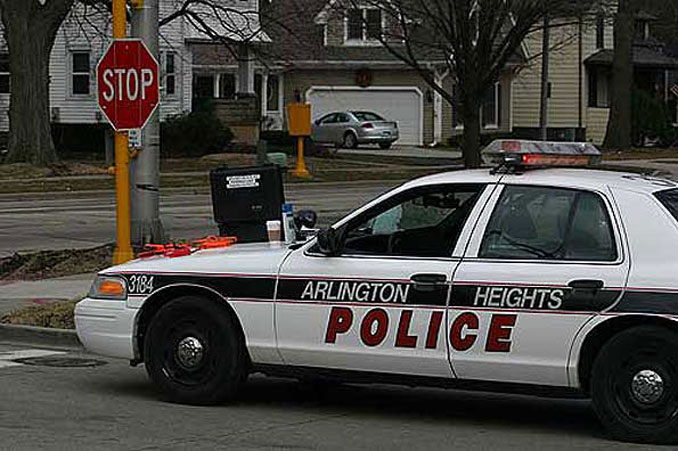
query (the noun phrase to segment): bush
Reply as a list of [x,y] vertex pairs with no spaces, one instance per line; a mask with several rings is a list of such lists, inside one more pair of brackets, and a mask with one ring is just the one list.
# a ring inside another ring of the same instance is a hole
[[188,114],[173,116],[161,124],[161,149],[163,157],[200,157],[208,154],[221,152],[233,140],[233,134],[229,128],[223,125],[216,115],[212,106],[208,104]]
[[632,94],[632,135],[634,145],[641,147],[645,145],[645,139],[657,140],[659,144],[675,142],[676,133],[672,125],[672,115],[667,105],[660,99],[648,92],[636,89]]

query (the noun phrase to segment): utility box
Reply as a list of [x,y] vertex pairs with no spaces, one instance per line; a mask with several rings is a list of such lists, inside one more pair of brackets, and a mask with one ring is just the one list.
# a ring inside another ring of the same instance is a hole
[[220,236],[236,236],[239,242],[268,242],[267,221],[281,221],[282,204],[285,202],[281,168],[275,165],[265,165],[252,167],[234,168],[221,168],[210,171],[210,177],[214,217],[219,227]]
[[290,136],[297,137],[305,137],[311,135],[311,107],[309,104],[297,103],[287,105],[288,117],[288,131]]

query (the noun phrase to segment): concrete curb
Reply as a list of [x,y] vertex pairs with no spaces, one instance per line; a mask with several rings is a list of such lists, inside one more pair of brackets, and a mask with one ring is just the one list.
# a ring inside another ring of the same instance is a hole
[[38,327],[32,326],[16,325],[0,324],[0,341],[14,343],[28,344],[52,347],[82,350],[83,347],[78,338],[75,330]]

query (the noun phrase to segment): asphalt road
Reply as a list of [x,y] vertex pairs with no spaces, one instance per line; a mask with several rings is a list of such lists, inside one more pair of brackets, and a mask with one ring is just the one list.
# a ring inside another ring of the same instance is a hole
[[[371,386],[343,385],[323,394],[294,381],[252,376],[236,404],[201,408],[164,403],[147,378],[143,367],[131,368],[126,362],[101,358],[105,365],[88,368],[59,368],[29,365],[15,365],[11,360],[18,350],[26,354],[27,346],[0,344],[0,449],[114,449],[137,450],[163,449],[294,450],[420,450],[444,450],[551,449],[576,450],[650,449],[606,440],[588,402],[579,400],[553,400],[521,396],[375,385]],[[77,353],[52,356],[58,358],[100,358]]]
[[[0,195],[0,258],[14,253],[40,250],[91,247],[115,241],[115,208],[113,193],[101,192],[85,193],[34,194],[28,195]],[[308,208],[315,210],[319,214],[321,226],[327,224],[398,183],[393,181],[382,182],[307,184],[293,184],[286,187],[287,200],[295,205],[295,209]],[[207,190],[188,189],[188,191],[173,189],[162,194],[160,208],[161,218],[166,229],[172,239],[193,239],[216,233],[218,229],[213,221],[211,198]]]

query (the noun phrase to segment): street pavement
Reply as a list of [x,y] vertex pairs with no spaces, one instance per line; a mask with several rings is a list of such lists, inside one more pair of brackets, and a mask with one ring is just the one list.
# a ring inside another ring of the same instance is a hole
[[[115,234],[115,200],[112,192],[81,192],[77,193],[0,195],[0,259],[16,252],[27,252],[52,249],[85,248],[113,242]],[[313,209],[318,213],[321,225],[327,225],[368,200],[396,185],[397,181],[359,182],[291,184],[286,187],[287,200],[294,204],[296,209]],[[161,194],[160,213],[164,226],[172,239],[194,239],[217,233],[218,229],[213,220],[211,197],[208,189],[167,189]]]
[[[182,406],[161,401],[155,387],[147,380],[143,366],[132,368],[124,361],[98,357],[78,352],[63,353],[0,343],[0,423],[1,449],[69,449],[171,450],[175,449],[282,450],[530,450],[647,450],[653,447],[616,443],[605,439],[589,403],[581,400],[553,400],[523,396],[375,385],[370,386],[340,385],[322,393],[294,381],[252,376],[236,404],[210,407]],[[103,365],[94,367],[57,367],[16,364],[14,358],[36,356],[34,364],[68,364],[85,363],[73,359],[100,359]]]
[[[114,199],[110,193],[92,192],[55,197],[51,195],[11,196],[0,196],[0,258],[16,253],[52,249],[92,247],[114,241],[115,226]],[[286,189],[288,201],[294,203],[297,208],[311,208],[320,215],[319,225],[327,225],[398,183],[399,182],[306,184],[288,185]],[[178,190],[172,190],[161,195],[161,214],[164,226],[173,239],[194,239],[217,233],[218,229],[213,220],[211,198],[207,190],[196,190],[189,193]],[[25,306],[42,304],[58,300],[66,300],[84,296],[89,289],[94,274],[82,275],[36,281],[19,281],[8,283],[0,283],[0,315]]]
[[388,157],[404,157],[413,158],[436,161],[458,159],[462,158],[462,152],[454,150],[440,150],[433,148],[406,146],[395,146],[387,150],[383,150],[377,147],[371,147],[364,146],[356,149],[339,149],[340,154],[345,155],[360,155],[379,156],[388,159]]

